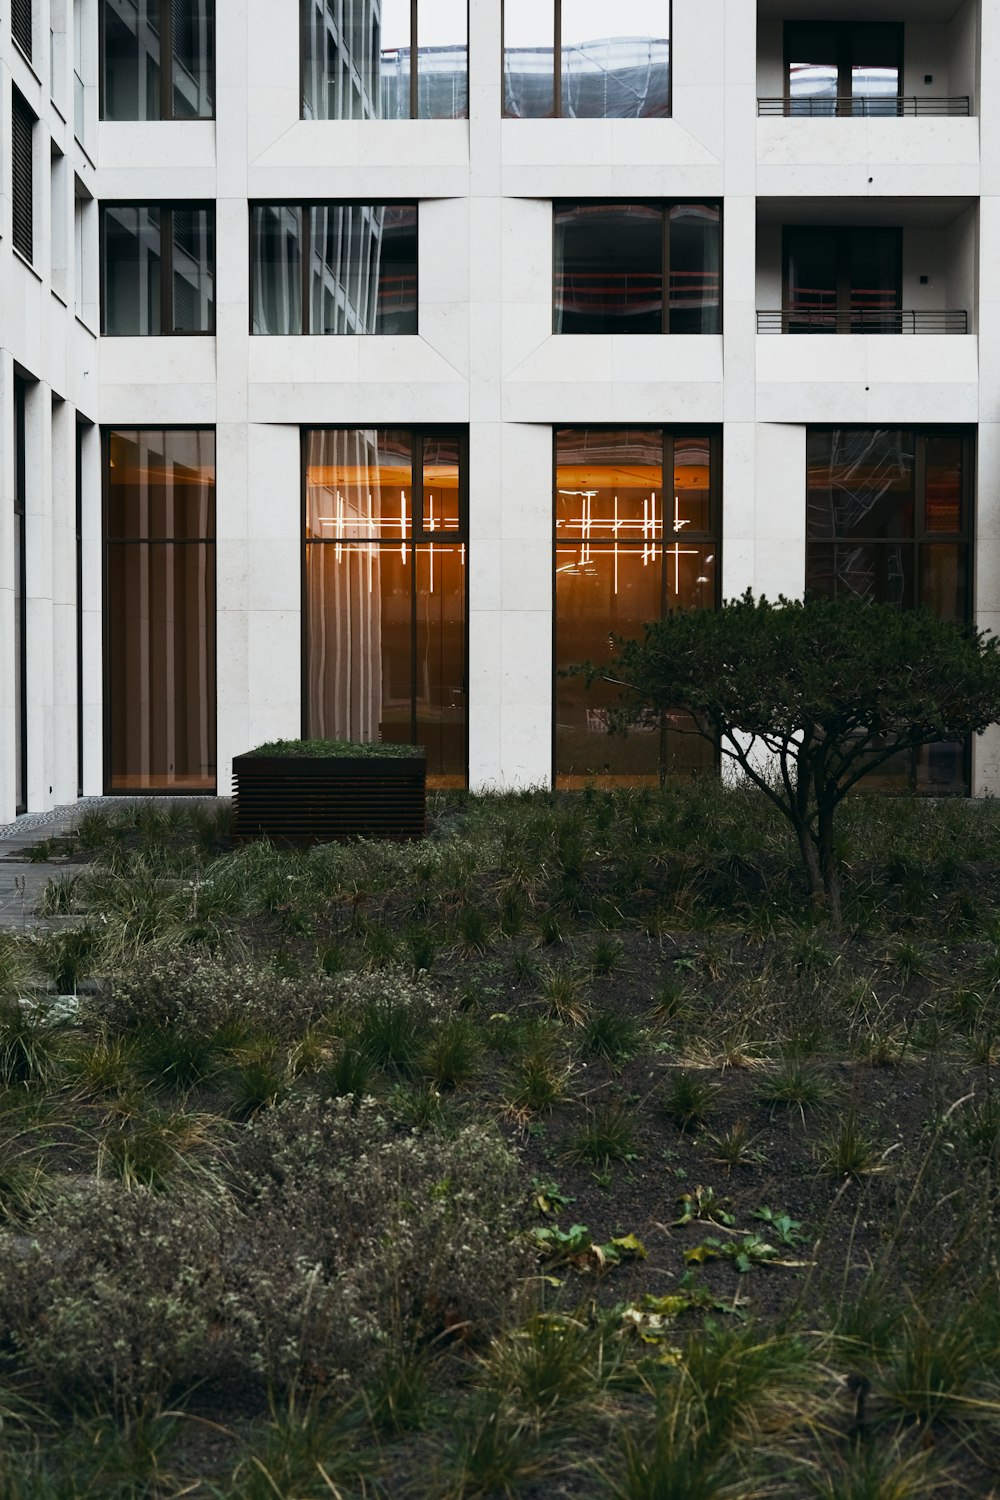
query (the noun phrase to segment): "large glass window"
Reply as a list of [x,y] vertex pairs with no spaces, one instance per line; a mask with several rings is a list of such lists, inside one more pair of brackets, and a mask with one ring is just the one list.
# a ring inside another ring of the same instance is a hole
[[212,119],[214,112],[215,27],[214,0],[100,0],[101,59],[101,118],[107,120]]
[[[908,429],[811,429],[807,441],[807,592],[813,595],[853,596],[892,604],[903,609],[922,604],[942,618],[964,623],[971,611],[971,577],[972,437],[954,430],[914,432]],[[881,767],[871,783],[893,789],[911,788],[928,793],[964,792],[969,788],[966,744],[933,744]]]
[[216,775],[215,434],[209,429],[134,429],[105,431],[105,642],[106,786],[107,791],[215,791]]
[[902,25],[896,24],[852,22],[838,23],[787,22],[785,28],[785,44],[788,114],[795,115],[834,116],[838,115],[895,116],[898,112],[902,81]]
[[785,302],[784,327],[789,333],[895,333],[901,331],[902,242],[899,228],[789,226],[784,231]]
[[468,0],[300,0],[302,67],[302,117],[306,119],[397,119],[462,118],[468,113]]
[[305,491],[305,735],[359,741],[418,743],[426,748],[429,785],[441,787],[465,786],[467,773],[466,618],[466,437],[456,430],[367,429],[311,429],[304,433]]
[[617,688],[596,678],[589,690],[581,677],[559,675],[582,662],[609,663],[617,653],[616,638],[641,637],[643,626],[674,609],[714,609],[718,603],[719,557],[719,441],[717,435],[685,430],[576,428],[558,430],[555,439],[555,786],[574,789],[593,781],[608,785],[654,783],[663,775],[713,769],[716,761],[709,744],[695,733],[690,717],[680,712],[666,712],[655,727],[613,737],[607,734],[607,709],[617,698]]
[[718,203],[603,203],[586,201],[554,204],[554,333],[720,333],[720,209]]
[[113,336],[177,334],[208,334],[214,332],[214,206],[127,203],[101,205],[102,334]]
[[668,116],[670,112],[670,0],[619,0],[611,7],[602,0],[503,0],[504,114],[514,118],[566,117],[627,118]]
[[252,333],[259,334],[413,334],[417,333],[417,212],[415,204],[258,204],[251,207]]

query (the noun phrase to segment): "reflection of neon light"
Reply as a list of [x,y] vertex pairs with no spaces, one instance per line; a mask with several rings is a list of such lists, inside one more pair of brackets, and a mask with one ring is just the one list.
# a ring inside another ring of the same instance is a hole
[[405,494],[402,489],[400,492],[400,516],[401,538],[401,559],[404,564],[406,563],[406,552],[405,539],[406,521],[406,508]]

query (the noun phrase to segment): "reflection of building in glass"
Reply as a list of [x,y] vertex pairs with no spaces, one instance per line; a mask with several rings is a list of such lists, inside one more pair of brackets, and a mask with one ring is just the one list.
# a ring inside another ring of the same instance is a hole
[[258,204],[251,209],[252,331],[256,334],[411,334],[417,332],[417,206],[349,203],[300,205]]
[[[610,37],[572,46],[564,44],[560,49],[561,63],[556,73],[556,51],[551,47],[507,47],[504,58],[504,114],[517,118],[540,118],[554,113],[577,118],[630,118],[667,116],[669,108],[669,39],[652,37]],[[554,84],[558,86],[559,99],[554,103]]]
[[[399,14],[382,0],[301,0],[302,54],[302,117],[306,119],[359,119],[460,118],[467,114],[467,43],[464,15],[457,11],[453,39],[423,46],[414,35],[409,5]],[[421,0],[421,4],[439,4],[439,0]]]

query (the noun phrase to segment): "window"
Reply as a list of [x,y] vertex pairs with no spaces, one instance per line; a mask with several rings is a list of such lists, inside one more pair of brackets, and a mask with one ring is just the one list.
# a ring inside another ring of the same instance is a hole
[[[807,534],[806,585],[809,595],[854,596],[890,603],[904,609],[923,604],[941,618],[965,622],[971,613],[971,526],[973,455],[971,435],[952,429],[916,432],[905,429],[811,429],[807,441]],[[932,793],[968,791],[967,746],[960,744],[934,744],[890,763],[872,778],[873,784]]]
[[215,23],[214,0],[100,0],[101,59],[101,118],[107,120],[158,120],[212,118],[214,114]]
[[12,544],[13,555],[14,673],[15,816],[27,810],[27,704],[26,545],[27,437],[26,418],[27,382],[15,374],[13,383],[14,433],[13,451],[14,469],[13,533]]
[[902,81],[902,26],[897,24],[867,23],[788,22],[785,27],[785,44],[788,114],[797,115],[833,116],[837,115],[896,116]]
[[14,41],[28,60],[32,60],[33,29],[32,0],[11,0],[11,33]]
[[670,0],[619,0],[612,6],[568,0],[503,0],[504,115],[515,118],[573,117],[619,118],[662,117],[670,114]]
[[466,571],[466,435],[458,430],[367,429],[312,429],[304,432],[305,501],[304,734],[308,737],[415,743],[426,747],[429,786],[465,786],[467,774],[466,646],[467,595]]
[[194,204],[103,204],[101,207],[102,333],[111,336],[178,334],[211,334],[214,330],[214,206]]
[[687,203],[672,204],[575,202],[554,204],[554,333],[720,333],[720,213],[719,204]]
[[33,138],[36,118],[18,91],[12,88],[12,152],[11,175],[12,209],[12,244],[30,264],[33,260],[34,201]]
[[215,726],[215,434],[208,429],[135,429],[104,432],[106,791],[214,791],[216,779]]
[[903,329],[900,317],[902,274],[901,231],[897,228],[840,227],[789,227],[784,230],[785,326],[789,333],[894,333]]
[[417,330],[417,215],[416,204],[260,204],[251,206],[251,256],[252,262],[251,327],[254,334],[415,334]]
[[570,790],[594,781],[609,785],[655,783],[661,775],[714,769],[715,760],[708,744],[695,734],[688,715],[666,712],[656,728],[613,737],[607,734],[607,708],[617,699],[616,689],[597,679],[589,690],[579,676],[562,677],[559,673],[588,660],[598,665],[616,656],[615,637],[640,637],[644,624],[661,618],[669,609],[714,609],[718,603],[720,511],[720,442],[717,434],[684,430],[583,428],[557,430],[555,437],[555,785]]
[[467,51],[468,0],[339,0],[300,0],[302,79],[301,111],[303,119],[416,119],[465,117],[468,111]]

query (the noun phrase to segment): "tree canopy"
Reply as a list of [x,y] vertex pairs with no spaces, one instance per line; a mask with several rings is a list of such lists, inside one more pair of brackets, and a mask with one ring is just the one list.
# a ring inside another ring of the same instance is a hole
[[838,804],[863,777],[900,753],[929,743],[960,740],[1000,719],[1000,639],[937,618],[925,609],[899,610],[887,604],[827,598],[802,601],[755,599],[750,591],[715,611],[676,611],[645,627],[642,640],[619,640],[619,654],[611,666],[586,668],[590,681],[599,675],[621,687],[621,700],[610,716],[613,731],[656,722],[665,711],[684,711],[694,716],[697,732],[712,741],[779,809],[794,827],[811,894],[840,922],[840,890],[833,843],[833,817]]

